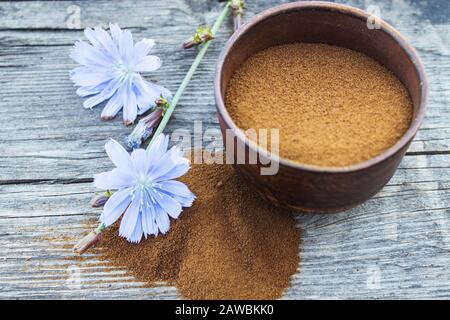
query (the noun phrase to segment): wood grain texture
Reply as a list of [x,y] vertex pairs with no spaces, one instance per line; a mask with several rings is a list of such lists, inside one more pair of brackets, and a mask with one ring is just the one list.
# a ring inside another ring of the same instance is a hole
[[[135,38],[150,37],[157,41],[155,52],[163,58],[163,67],[150,76],[175,91],[193,59],[196,52],[180,50],[180,45],[200,23],[212,23],[222,6],[214,1],[187,0],[141,1],[58,1],[0,2],[0,115],[3,119],[0,131],[0,299],[38,298],[81,299],[87,298],[158,299],[179,298],[175,288],[164,286],[148,289],[127,276],[124,269],[111,267],[99,261],[94,253],[81,260],[74,260],[70,248],[80,234],[86,231],[89,221],[98,217],[99,211],[88,206],[94,189],[89,182],[93,174],[112,167],[103,150],[104,142],[111,137],[121,141],[132,129],[121,126],[121,115],[112,122],[99,121],[100,106],[91,111],[81,108],[82,102],[68,78],[68,71],[76,65],[67,56],[74,41],[83,37],[81,29],[87,26],[106,25],[111,21],[131,29]],[[381,16],[400,30],[417,49],[426,67],[430,82],[429,110],[424,124],[396,174],[389,184],[369,202],[353,210],[333,215],[304,215],[297,218],[303,230],[300,273],[296,273],[284,299],[319,298],[450,298],[450,112],[448,108],[450,98],[450,9],[446,1],[385,0],[381,1],[350,0],[341,2],[365,9],[377,4],[381,9]],[[215,112],[212,83],[217,56],[232,27],[231,20],[220,32],[189,86],[166,130],[170,132],[177,128],[192,129],[194,120],[203,120],[203,129],[218,128]],[[245,19],[266,8],[287,1],[265,0],[247,0],[248,12]],[[75,4],[81,9],[81,28],[68,28],[69,7]]]

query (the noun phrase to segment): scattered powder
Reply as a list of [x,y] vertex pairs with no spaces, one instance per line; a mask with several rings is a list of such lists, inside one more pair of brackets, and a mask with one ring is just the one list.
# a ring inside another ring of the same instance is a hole
[[130,244],[118,235],[118,225],[107,229],[103,243],[102,257],[115,265],[127,267],[132,275],[151,286],[154,281],[168,281],[174,283],[185,297],[193,299],[270,299],[279,297],[290,282],[290,277],[297,270],[299,263],[299,231],[296,227],[292,212],[276,208],[263,201],[234,171],[229,165],[194,165],[187,175],[181,179],[198,197],[192,208],[186,208],[179,219],[171,221],[171,229],[167,235],[145,240],[139,244]]
[[252,56],[238,68],[229,83],[226,94],[226,105],[235,123],[242,129],[280,128],[280,156],[301,163],[323,166],[345,166],[365,161],[378,155],[396,143],[407,130],[412,119],[412,103],[405,87],[391,72],[377,62],[361,53],[339,47],[322,44],[295,43],[286,45],[271,47]]

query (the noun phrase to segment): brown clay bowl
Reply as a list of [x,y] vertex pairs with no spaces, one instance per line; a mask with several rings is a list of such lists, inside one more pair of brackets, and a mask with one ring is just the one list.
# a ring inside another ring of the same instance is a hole
[[[293,2],[269,9],[257,15],[248,23],[242,26],[227,42],[218,60],[215,81],[215,96],[218,116],[224,140],[235,152],[238,144],[245,145],[245,154],[247,158],[251,152],[258,153],[258,146],[246,139],[244,132],[237,127],[231,118],[224,103],[224,96],[228,81],[239,65],[256,52],[272,46],[294,42],[323,43],[339,46],[361,52],[373,58],[390,70],[401,80],[408,90],[413,102],[413,119],[408,130],[396,144],[378,156],[362,163],[344,167],[323,167],[301,164],[269,154],[259,153],[262,160],[255,164],[234,164],[235,169],[249,181],[264,198],[275,204],[291,208],[301,212],[337,212],[357,206],[372,197],[390,180],[419,128],[426,111],[428,85],[423,66],[415,51],[395,29],[385,22],[380,21],[379,29],[371,29],[367,27],[368,14],[358,9],[343,5],[325,2]],[[260,168],[268,161],[277,161],[280,169],[276,175],[260,175]],[[232,135],[227,138],[226,129],[231,129]],[[237,155],[234,151],[235,162]],[[226,153],[230,153],[229,146]]]

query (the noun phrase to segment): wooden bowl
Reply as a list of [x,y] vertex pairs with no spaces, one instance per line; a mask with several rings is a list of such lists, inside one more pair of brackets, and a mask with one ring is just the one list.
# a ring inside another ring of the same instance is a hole
[[[357,206],[375,195],[392,177],[423,120],[426,109],[428,85],[423,66],[414,50],[396,30],[385,22],[379,21],[379,29],[370,29],[367,25],[369,14],[355,8],[333,3],[312,1],[288,3],[267,10],[254,17],[251,21],[240,28],[227,42],[218,60],[215,81],[215,95],[218,117],[228,154],[234,150],[235,169],[253,184],[262,196],[273,203],[303,212],[337,212]],[[250,56],[269,47],[293,42],[325,43],[359,51],[376,60],[394,73],[407,88],[413,103],[413,118],[409,128],[402,138],[393,146],[381,154],[365,162],[344,167],[322,167],[302,164],[258,151],[257,145],[247,140],[243,131],[238,128],[231,118],[224,103],[224,95],[228,82],[236,69]],[[236,164],[236,149],[239,144],[245,146],[245,153],[247,160],[250,152],[257,153],[261,157],[257,164]],[[277,161],[280,169],[276,175],[260,175],[260,168],[268,161]]]

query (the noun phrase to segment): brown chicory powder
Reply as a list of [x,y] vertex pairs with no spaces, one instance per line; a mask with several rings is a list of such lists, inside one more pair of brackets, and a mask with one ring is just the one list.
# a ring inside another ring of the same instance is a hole
[[395,144],[407,130],[412,118],[412,103],[405,87],[391,72],[374,60],[361,53],[339,47],[322,44],[295,43],[268,48],[252,56],[239,67],[228,84],[226,95],[226,106],[237,126],[243,129],[280,128],[280,156],[294,161],[311,165],[340,167],[355,164],[373,158]]
[[106,230],[103,243],[102,258],[118,266],[126,266],[132,275],[151,286],[154,281],[168,281],[174,283],[185,297],[193,299],[267,299],[278,298],[289,284],[291,275],[296,272],[299,264],[299,245],[300,237],[292,212],[277,208],[262,200],[229,165],[202,164],[193,166],[187,175],[181,178],[198,197],[193,206],[184,210],[179,219],[171,221],[171,228],[168,234],[146,239],[138,244],[130,244],[118,235],[117,225]]

